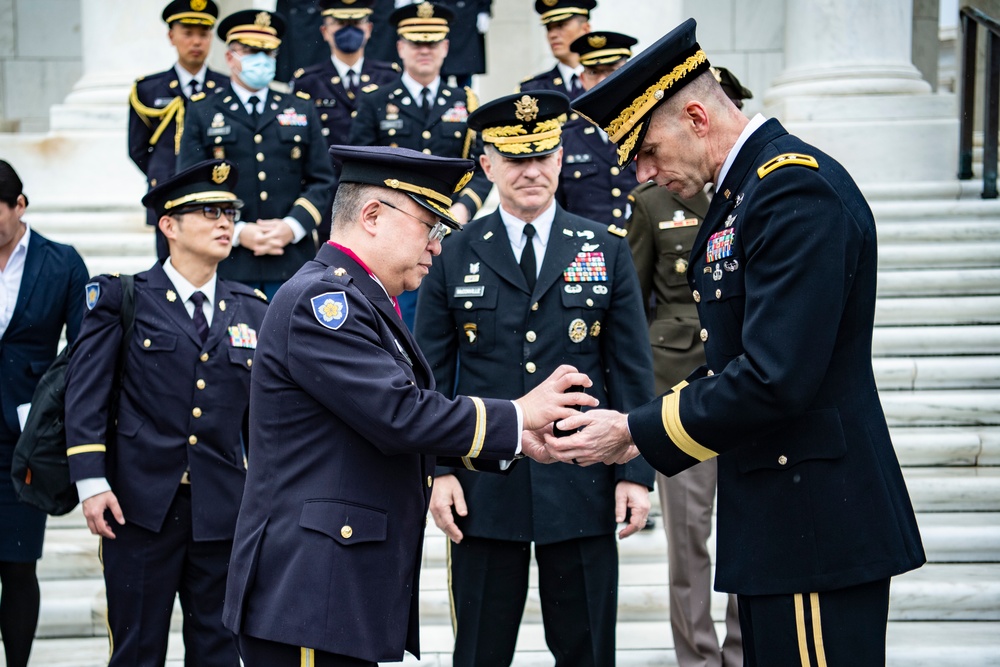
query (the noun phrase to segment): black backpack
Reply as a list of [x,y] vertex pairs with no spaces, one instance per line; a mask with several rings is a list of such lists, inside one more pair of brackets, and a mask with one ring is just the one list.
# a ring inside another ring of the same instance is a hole
[[[15,493],[19,501],[38,508],[53,516],[63,515],[74,509],[79,502],[76,486],[70,480],[65,425],[65,387],[66,372],[73,346],[66,345],[41,378],[34,392],[28,417],[14,450],[11,474]],[[123,330],[109,412],[109,439],[117,418],[119,393],[124,373],[125,360],[134,325],[135,309],[134,283],[132,275],[121,275],[122,289],[121,322]]]

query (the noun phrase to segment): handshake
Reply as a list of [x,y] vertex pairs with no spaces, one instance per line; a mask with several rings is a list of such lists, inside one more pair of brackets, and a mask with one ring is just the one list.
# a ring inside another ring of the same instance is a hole
[[[627,426],[627,415],[611,410],[591,410],[579,413],[578,407],[597,407],[597,399],[580,391],[567,391],[574,387],[589,387],[593,384],[588,376],[567,365],[562,365],[532,391],[515,401],[522,410],[524,422],[521,442],[523,454],[541,463],[562,462],[585,466],[597,463],[624,464],[640,454],[632,440]],[[555,437],[552,424],[557,424],[560,430],[572,434],[562,437]]]

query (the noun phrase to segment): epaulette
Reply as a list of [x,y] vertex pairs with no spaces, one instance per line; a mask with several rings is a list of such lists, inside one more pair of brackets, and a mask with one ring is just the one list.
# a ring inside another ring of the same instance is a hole
[[370,93],[378,89],[380,87],[376,84],[373,83],[368,85],[361,88],[362,93]]
[[299,68],[293,73],[293,77],[295,78],[299,78],[305,71],[305,69],[303,68]]
[[473,90],[469,86],[464,87],[466,95],[467,101],[466,103],[467,109],[470,113],[478,109],[479,105],[479,101],[477,96]]
[[615,225],[616,224],[612,224],[607,228],[610,233],[620,237],[625,237],[628,233],[627,229],[622,228]]
[[268,299],[265,293],[259,289],[254,288],[253,292],[256,296],[266,303],[268,302]]
[[770,173],[781,167],[788,165],[798,165],[807,166],[815,169],[819,168],[818,162],[814,157],[807,155],[795,153],[786,153],[773,158],[762,165],[757,170],[757,175],[760,180]]
[[398,72],[402,72],[402,69],[398,63],[392,61],[391,66],[391,67],[394,71]]
[[311,96],[309,94],[302,91],[296,91],[295,94],[298,97],[302,99],[307,100],[311,99]]
[[190,101],[195,102],[199,101],[205,98],[207,94],[203,91],[196,93],[190,97]]

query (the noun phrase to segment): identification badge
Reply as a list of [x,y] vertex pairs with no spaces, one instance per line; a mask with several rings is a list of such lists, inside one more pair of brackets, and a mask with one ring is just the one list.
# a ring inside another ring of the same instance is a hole
[[384,131],[391,130],[398,130],[403,128],[403,120],[399,119],[388,119],[384,120],[379,120],[379,126],[380,130]]
[[485,290],[485,286],[457,286],[454,291],[454,298],[461,298],[480,297],[484,296]]
[[207,136],[220,136],[229,135],[231,132],[231,126],[224,126],[220,127],[211,127],[207,129]]

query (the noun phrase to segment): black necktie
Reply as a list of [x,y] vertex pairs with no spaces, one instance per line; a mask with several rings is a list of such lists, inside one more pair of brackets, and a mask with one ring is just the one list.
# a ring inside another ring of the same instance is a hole
[[259,118],[258,104],[261,100],[256,96],[251,96],[247,102],[250,106],[250,115],[255,124],[255,126]]
[[575,97],[583,92],[581,83],[577,74],[573,74],[571,78],[571,82],[570,93],[571,97]]
[[530,291],[533,291],[536,283],[536,259],[533,244],[533,238],[536,234],[536,230],[532,224],[526,224],[524,228],[524,234],[526,238],[526,242],[521,254],[520,267],[528,285]]
[[345,82],[345,87],[348,92],[353,92],[357,88],[358,82],[358,76],[357,72],[351,69],[346,73]]
[[192,315],[192,319],[202,343],[206,342],[209,332],[209,328],[203,307],[206,297],[202,292],[196,291],[191,295],[189,299],[195,306],[194,311]]
[[192,79],[189,84],[190,88],[190,93],[189,97],[190,97],[198,93],[200,88],[199,82],[195,79]]
[[425,121],[429,115],[431,104],[431,94],[429,88],[425,87],[421,90],[420,97],[420,107],[422,111]]

